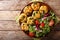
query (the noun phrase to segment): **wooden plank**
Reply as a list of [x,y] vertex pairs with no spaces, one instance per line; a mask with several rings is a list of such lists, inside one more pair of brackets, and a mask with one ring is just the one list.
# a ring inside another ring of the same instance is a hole
[[44,0],[44,2],[59,2],[60,0]]
[[25,5],[29,3],[29,0],[25,1],[27,0],[1,0],[0,3],[0,10],[6,10],[4,11],[9,10],[22,10],[22,9]]
[[0,29],[1,31],[4,30],[15,31],[13,30],[17,31],[15,30],[21,30],[20,27],[21,26],[17,26],[19,25],[15,22],[17,21],[11,21],[5,20],[7,21],[0,21]]
[[32,38],[28,37],[26,34],[21,31],[0,31],[0,40],[32,40]]
[[15,20],[15,17],[19,15],[20,13],[20,11],[0,11],[0,20]]
[[50,6],[52,6],[50,7],[56,10],[60,10],[60,0],[44,0],[44,2],[48,4]]
[[56,15],[56,16],[60,17],[60,10],[54,10]]

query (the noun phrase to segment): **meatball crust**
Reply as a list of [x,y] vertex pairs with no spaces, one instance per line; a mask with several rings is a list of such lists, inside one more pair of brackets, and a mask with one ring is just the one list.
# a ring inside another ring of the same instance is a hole
[[27,24],[34,24],[34,21],[33,23],[34,19],[33,17],[28,17],[27,20]]
[[22,13],[19,17],[19,21],[21,22],[25,22],[27,19],[27,15]]
[[40,14],[39,11],[33,11],[32,17],[33,15],[34,19],[36,19],[40,18]]
[[40,7],[40,3],[35,3],[31,4],[32,9],[36,11],[37,9],[38,11]]
[[27,24],[28,23],[22,23],[21,25],[21,29],[24,30],[26,30],[26,32],[29,28]]
[[39,10],[41,14],[42,13],[44,12],[45,13],[49,12],[48,11],[48,7],[46,6],[41,6]]
[[31,6],[26,6],[23,11],[25,13],[28,15],[32,12],[32,10]]

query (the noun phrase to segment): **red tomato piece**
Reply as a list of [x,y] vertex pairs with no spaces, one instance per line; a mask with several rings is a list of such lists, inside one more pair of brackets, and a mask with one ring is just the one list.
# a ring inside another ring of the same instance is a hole
[[53,26],[54,24],[54,20],[50,20],[49,25],[49,26]]
[[43,23],[43,22],[39,25],[43,27],[46,25]]
[[37,19],[35,22],[36,25],[40,23],[39,22]]
[[34,36],[34,33],[33,32],[29,32],[29,36],[32,37]]

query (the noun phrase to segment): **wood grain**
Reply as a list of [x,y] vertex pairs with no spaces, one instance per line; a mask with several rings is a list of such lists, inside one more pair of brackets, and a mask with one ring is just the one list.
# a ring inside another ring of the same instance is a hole
[[5,20],[7,21],[0,21],[0,31],[4,30],[11,31],[17,31],[21,30],[20,27],[21,26],[17,26],[19,25],[15,22],[17,21],[13,21],[9,20],[11,21]]
[[45,3],[46,3],[54,9],[56,10],[60,10],[60,0],[46,0]]
[[0,31],[0,40],[32,40],[32,38],[31,38],[26,35],[21,31]]
[[19,15],[20,15],[20,11],[0,11],[0,20],[15,20],[15,17]]
[[27,0],[1,0],[0,3],[0,10],[6,10],[4,11],[9,10],[22,10],[22,9],[25,5],[29,3],[29,0],[25,1]]

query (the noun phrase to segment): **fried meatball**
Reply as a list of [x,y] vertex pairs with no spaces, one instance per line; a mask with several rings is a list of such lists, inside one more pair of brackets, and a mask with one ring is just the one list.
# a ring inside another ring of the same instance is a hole
[[39,11],[33,11],[32,17],[33,15],[34,19],[40,18],[40,15]]
[[27,19],[27,15],[22,13],[19,17],[19,21],[21,22],[25,22]]
[[26,6],[23,11],[25,13],[28,15],[32,12],[32,10],[31,6]]
[[28,17],[27,20],[27,24],[34,24],[34,18],[32,17]]
[[29,28],[27,24],[28,23],[22,23],[21,25],[21,29],[27,31]]
[[39,10],[41,14],[42,13],[44,12],[45,13],[49,12],[48,11],[48,7],[46,6],[41,6]]
[[36,11],[37,9],[38,11],[40,7],[40,3],[35,3],[31,4],[32,9]]

